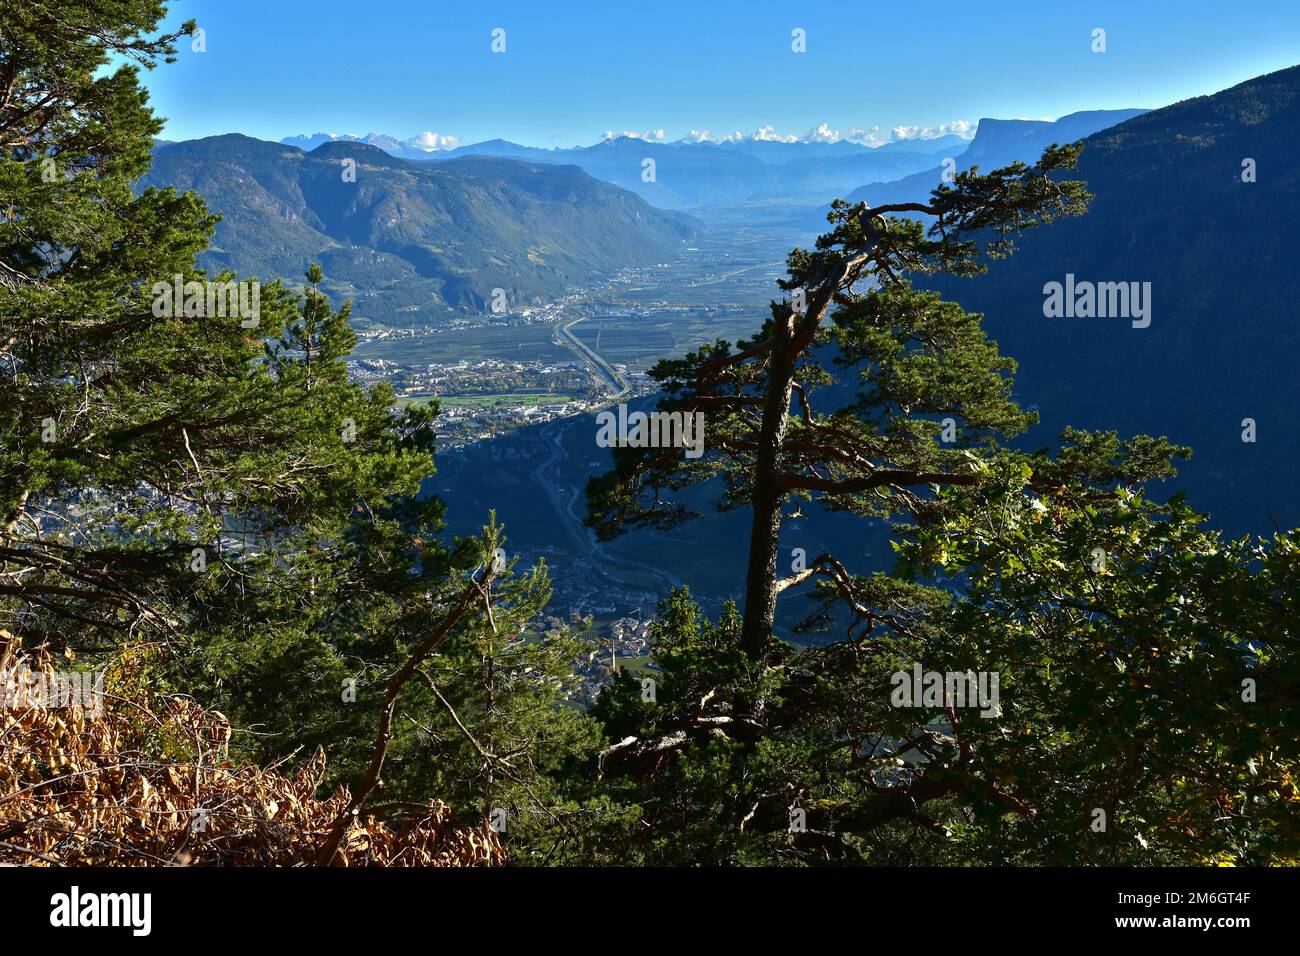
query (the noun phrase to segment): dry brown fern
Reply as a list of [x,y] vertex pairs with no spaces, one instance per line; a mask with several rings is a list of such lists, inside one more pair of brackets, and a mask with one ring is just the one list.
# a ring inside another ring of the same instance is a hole
[[[234,764],[229,758],[230,724],[223,715],[182,697],[153,698],[145,689],[130,654],[110,670],[100,716],[79,705],[55,707],[0,701],[0,863],[30,865],[109,866],[192,865],[280,866],[311,865],[332,827],[347,810],[351,797],[342,787],[325,800],[315,796],[324,776],[325,754],[320,750],[296,772]],[[427,805],[407,805],[397,822],[380,821],[365,810],[349,824],[334,865],[361,866],[447,866],[492,865],[501,862],[501,848],[492,830],[451,827],[448,807],[433,801]],[[55,667],[47,655],[21,656],[13,639],[0,643],[0,676],[23,670],[52,679]]]

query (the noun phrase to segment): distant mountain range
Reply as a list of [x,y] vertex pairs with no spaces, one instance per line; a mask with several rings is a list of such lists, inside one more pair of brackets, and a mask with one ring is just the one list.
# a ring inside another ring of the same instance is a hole
[[[982,119],[975,137],[964,151],[953,156],[955,172],[963,172],[976,165],[985,172],[1018,161],[1031,162],[1037,159],[1047,145],[1071,143],[1141,115],[1146,111],[1138,109],[1078,111],[1053,121]],[[852,202],[865,201],[874,206],[890,203],[925,200],[941,181],[945,168],[942,161],[914,174],[891,181],[864,185],[843,197]]]
[[283,143],[309,149],[329,141],[363,141],[398,156],[432,164],[470,155],[520,159],[535,163],[577,165],[594,177],[633,191],[658,207],[672,209],[783,201],[793,217],[802,206],[804,222],[816,227],[824,225],[824,207],[833,198],[879,202],[924,199],[944,172],[944,160],[951,160],[959,171],[977,164],[985,170],[1017,160],[1032,160],[1049,144],[1075,141],[1141,114],[1142,109],[1081,111],[1054,120],[980,119],[973,140],[950,134],[927,140],[900,140],[873,147],[842,139],[834,142],[744,138],[724,140],[662,142],[627,136],[612,137],[589,147],[554,149],[524,146],[500,139],[446,149],[429,149],[428,134],[406,141],[379,134],[357,137],[319,134],[286,138]]
[[877,204],[924,201],[941,181],[947,167],[962,172],[977,164],[984,171],[1016,161],[1032,162],[1040,156],[1043,148],[1051,144],[1073,142],[1142,114],[1140,109],[1077,112],[1054,120],[1023,120],[981,119],[972,141],[959,140],[960,148],[942,150],[931,154],[931,163],[924,169],[902,177],[870,182],[817,199],[786,197],[756,196],[747,200],[698,211],[704,218],[717,218],[775,228],[785,228],[798,237],[825,233],[831,197]]
[[[1300,66],[1144,114],[1085,138],[1079,174],[1096,197],[1089,214],[1025,234],[1016,257],[992,263],[986,276],[929,282],[970,310],[986,313],[986,326],[1005,352],[1021,362],[1016,385],[1021,403],[1038,405],[1044,424],[1035,433],[1043,445],[1065,424],[1166,435],[1195,449],[1175,486],[1190,489],[1190,504],[1211,513],[1219,526],[1235,531],[1271,529],[1270,509],[1285,528],[1300,525],[1300,502],[1295,494],[1300,456],[1300,327],[1297,323],[1294,250],[1300,247],[1300,174],[1294,155],[1300,136]],[[1150,326],[1138,329],[1126,318],[1046,318],[1044,284],[1066,282],[1069,274],[1078,282],[1150,282]],[[861,191],[876,202],[901,183]],[[1243,442],[1244,419],[1255,420],[1256,442]]]
[[453,149],[459,142],[459,138],[425,132],[407,139],[401,139],[383,134],[371,133],[361,136],[353,134],[323,133],[287,137],[279,141],[285,145],[291,145],[304,151],[309,152],[324,144],[332,142],[355,142],[374,146],[395,157],[416,160],[426,160]]
[[749,139],[661,142],[626,136],[613,137],[588,147],[553,149],[523,146],[500,139],[433,152],[420,139],[404,141],[378,134],[359,137],[317,134],[285,138],[282,143],[309,150],[329,141],[366,142],[399,157],[434,163],[467,156],[489,156],[519,159],[537,163],[577,165],[596,178],[631,190],[658,207],[675,209],[739,202],[760,196],[834,198],[864,183],[897,178],[934,165],[936,155],[955,154],[965,149],[969,141],[951,133],[928,140],[899,140],[875,148],[842,139],[834,142]]
[[[686,215],[655,209],[635,195],[593,178],[576,167],[471,155],[434,164],[405,162],[370,144],[330,141],[309,152],[235,134],[156,146],[152,168],[139,186],[170,186],[198,192],[224,218],[200,264],[212,269],[232,268],[244,275],[299,280],[309,261],[320,261],[330,281],[330,293],[354,299],[359,317],[405,324],[433,323],[455,312],[485,311],[496,288],[504,289],[512,305],[553,297],[569,288],[632,266],[646,265],[674,256],[695,225]],[[355,182],[344,181],[346,160],[356,162]]]

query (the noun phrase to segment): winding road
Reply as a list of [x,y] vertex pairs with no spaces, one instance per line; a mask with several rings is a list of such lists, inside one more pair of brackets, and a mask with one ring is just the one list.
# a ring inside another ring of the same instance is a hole
[[[569,457],[562,443],[563,430],[574,425],[577,419],[569,418],[555,421],[543,426],[540,437],[547,447],[547,458],[533,469],[532,478],[543,489],[557,516],[572,540],[579,554],[595,559],[598,573],[620,587],[638,587],[616,573],[619,568],[647,575],[657,582],[659,593],[666,595],[670,589],[684,584],[681,579],[659,567],[610,554],[604,545],[596,540],[593,532],[584,525],[580,510],[584,503],[584,489],[564,480],[562,473],[563,464]],[[616,403],[631,395],[631,384],[603,357],[580,340],[570,330],[579,323],[588,320],[588,315],[570,319],[559,318],[553,325],[557,340],[575,354],[607,392],[606,404]]]
[[630,385],[604,358],[580,341],[569,330],[575,325],[588,319],[584,316],[566,321],[561,320],[555,324],[555,330],[561,342],[578,356],[587,366],[595,378],[602,382],[610,392],[609,401],[615,402],[630,394]]

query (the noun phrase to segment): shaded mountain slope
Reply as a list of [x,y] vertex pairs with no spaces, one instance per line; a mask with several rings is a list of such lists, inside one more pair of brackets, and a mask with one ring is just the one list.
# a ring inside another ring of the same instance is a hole
[[[1022,364],[1017,378],[1020,400],[1039,406],[1045,424],[1035,432],[1041,442],[1065,424],[1161,434],[1195,449],[1176,486],[1190,489],[1192,505],[1210,511],[1218,523],[1233,530],[1268,529],[1270,512],[1286,527],[1300,523],[1295,476],[1300,454],[1295,424],[1300,408],[1300,345],[1292,254],[1300,240],[1300,173],[1294,162],[1295,143],[1300,140],[1300,68],[1291,68],[1140,116],[1086,138],[1079,171],[1096,197],[1089,214],[1025,235],[1018,256],[994,264],[983,277],[932,283],[968,309],[985,312],[989,333]],[[1044,283],[1064,281],[1068,272],[1079,281],[1151,282],[1151,326],[1137,329],[1124,318],[1044,318]],[[1243,420],[1256,421],[1257,442],[1242,442]],[[1256,162],[1257,182],[1243,182],[1243,160]]]
[[[691,219],[655,209],[637,196],[592,178],[576,167],[534,164],[509,159],[477,157],[436,164],[407,162],[366,144],[330,142],[307,154],[293,147],[232,135],[161,146],[156,150],[153,168],[141,184],[197,190],[224,219],[202,264],[212,268],[232,268],[246,275],[298,279],[309,261],[322,261],[336,292],[357,298],[358,315],[386,321],[427,322],[457,311],[482,311],[496,288],[505,289],[512,304],[553,297],[568,288],[629,266],[644,265],[672,256],[692,230]],[[355,182],[344,178],[348,160],[356,163]]]

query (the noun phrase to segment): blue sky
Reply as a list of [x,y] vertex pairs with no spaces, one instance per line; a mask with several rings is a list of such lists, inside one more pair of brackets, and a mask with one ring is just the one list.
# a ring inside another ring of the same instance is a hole
[[[895,126],[927,127],[985,116],[1051,118],[1082,109],[1158,106],[1220,89],[1252,76],[1300,63],[1300,4],[1292,0],[1246,4],[1189,0],[932,2],[928,0],[790,2],[690,0],[489,3],[476,0],[175,0],[169,22],[194,17],[206,31],[206,53],[181,46],[179,61],[146,77],[156,111],[169,119],[164,138],[183,139],[235,131],[266,139],[311,132],[387,133],[405,139],[427,130],[468,143],[498,137],[537,146],[587,145],[611,131],[662,129],[668,141],[701,129],[719,134],[773,127],[777,133],[801,135],[822,124],[841,133],[878,127],[884,139]],[[1107,52],[1091,52],[1092,30],[1106,29]],[[806,30],[806,53],[791,52],[791,30]],[[492,29],[505,29],[506,53],[492,53]]]

